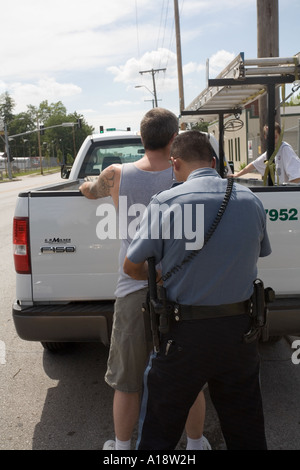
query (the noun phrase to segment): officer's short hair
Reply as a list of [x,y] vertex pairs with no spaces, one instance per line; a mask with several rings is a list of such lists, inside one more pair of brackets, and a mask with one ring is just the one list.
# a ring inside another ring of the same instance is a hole
[[171,156],[175,158],[181,158],[186,161],[201,161],[209,163],[212,161],[214,154],[213,149],[208,138],[206,134],[195,130],[191,130],[178,135],[174,140],[171,147]]

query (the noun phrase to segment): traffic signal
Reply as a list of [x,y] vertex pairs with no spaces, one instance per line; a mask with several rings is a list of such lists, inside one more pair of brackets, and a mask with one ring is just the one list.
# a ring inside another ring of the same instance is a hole
[[15,161],[14,160],[13,156],[12,155],[10,151],[9,154],[9,159],[7,158],[8,156],[6,152],[4,154],[4,158],[5,158],[11,162]]
[[82,127],[82,119],[79,118],[77,121],[77,125],[80,130]]
[[44,135],[45,131],[44,128],[45,126],[44,125],[40,125],[40,135]]
[[100,133],[104,133],[104,127],[102,126],[100,126]]

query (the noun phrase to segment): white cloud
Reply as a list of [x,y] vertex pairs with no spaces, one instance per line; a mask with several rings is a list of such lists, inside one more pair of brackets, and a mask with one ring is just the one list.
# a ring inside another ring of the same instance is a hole
[[[131,84],[132,88],[136,84],[141,86],[141,92],[145,93],[144,87],[148,88],[150,92],[153,92],[153,82],[151,73],[139,74],[140,71],[150,71],[154,68],[153,64],[161,64],[162,69],[166,65],[166,71],[163,73],[155,73],[155,80],[157,88],[161,91],[165,92],[172,92],[178,88],[178,82],[177,59],[176,54],[167,49],[160,48],[156,51],[147,52],[142,56],[140,60],[133,58],[128,59],[124,65],[114,66],[108,67],[108,71],[114,75],[114,82],[118,82],[122,83]],[[215,75],[233,60],[235,54],[224,50],[220,50],[211,56],[209,63],[210,67],[210,74]],[[183,73],[184,79],[193,74],[200,74],[206,71],[206,63],[199,63],[191,61],[183,65]]]
[[[141,75],[146,78],[147,78],[147,74],[140,74],[139,72],[151,70],[166,69],[166,76],[174,76],[176,64],[176,55],[167,49],[163,48],[160,48],[156,51],[146,52],[140,59],[132,58],[128,59],[124,65],[114,66],[108,67],[108,71],[115,75],[114,82],[132,83],[141,82],[142,80]],[[152,77],[151,73],[148,75]],[[156,77],[159,76],[155,73]]]
[[[154,90],[153,81],[152,70],[154,70],[154,77],[157,95],[161,92],[169,92],[173,91],[178,87],[177,68],[177,61],[176,54],[165,48],[160,48],[156,51],[146,52],[139,60],[132,58],[128,59],[123,65],[108,67],[108,71],[115,76],[114,81],[129,84],[132,89],[136,86],[140,87],[137,91],[145,95],[145,99],[149,98],[149,92],[153,94]],[[144,90],[148,88],[148,93]],[[141,74],[140,72],[145,72]]]
[[[137,99],[143,112],[152,104],[143,102],[152,98],[148,90],[153,91],[152,73],[139,74],[140,71],[161,68],[168,70],[154,74],[160,104],[170,108],[178,106],[178,85],[173,2],[154,2],[150,0],[114,0],[110,2],[106,0],[72,0],[53,0],[49,3],[38,0],[10,0],[1,11],[1,42],[0,93],[7,91],[11,93],[17,105],[15,112],[26,110],[27,103],[36,105],[46,99],[52,102],[62,101],[65,105],[77,110],[82,109],[99,124],[116,128],[113,121],[125,114],[126,126],[135,118],[137,123],[142,116],[135,114]],[[205,60],[210,56],[210,75],[219,73],[232,59],[231,52],[217,51],[222,48],[232,50],[232,35],[226,32],[235,30],[234,36],[246,41],[238,28],[242,23],[248,8],[255,12],[255,0],[243,0],[237,9],[237,0],[224,0],[220,2],[209,0],[183,0],[180,4],[183,70],[186,101],[199,93],[205,84]],[[134,89],[135,85],[143,85],[141,89]]]
[[114,112],[98,112],[95,110],[91,110],[85,113],[84,114],[89,124],[95,128],[95,133],[99,133],[99,127],[101,124],[105,128],[114,128],[126,130],[128,126],[134,131],[138,131],[140,126],[141,120],[146,111],[137,109],[128,111],[128,106],[126,103],[125,108],[125,113],[123,108],[119,105],[118,111]]
[[126,105],[124,106],[131,105],[137,105],[141,103],[138,101],[134,102],[127,100],[119,100],[117,101],[107,102],[106,105],[112,107],[120,107]]
[[[114,0],[108,4],[103,0],[88,0],[84,3],[80,0],[67,1],[61,0],[53,0],[45,6],[45,2],[34,0],[13,0],[7,2],[1,14],[1,37],[5,39],[5,45],[1,51],[1,59],[0,78],[14,80],[37,79],[46,74],[51,74],[63,70],[83,70],[113,63],[130,54],[130,50],[137,52],[137,33],[135,25],[135,20],[132,16],[134,9],[133,2],[125,2],[121,0]],[[149,23],[143,30],[143,39],[147,34],[148,39],[143,41],[143,46],[147,45],[156,27]],[[150,4],[150,0],[139,0],[139,9]]]
[[223,50],[219,50],[219,51],[212,55],[209,60],[209,71],[210,77],[219,73],[236,57],[236,53],[230,52]]
[[38,106],[42,100],[47,100],[50,102],[62,100],[64,98],[80,94],[82,90],[78,86],[71,83],[59,83],[52,78],[45,79],[42,79],[35,83],[20,83],[16,82],[11,84],[7,84],[5,89],[7,90],[14,100],[16,104],[15,112],[19,112],[24,111],[29,104],[36,106]]
[[189,62],[183,66],[183,73],[184,75],[188,75],[195,72],[200,71],[203,69],[203,65],[200,64],[200,65],[195,62]]

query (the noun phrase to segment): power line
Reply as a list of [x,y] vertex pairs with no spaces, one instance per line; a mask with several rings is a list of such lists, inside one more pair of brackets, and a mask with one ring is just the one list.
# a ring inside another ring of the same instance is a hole
[[160,36],[160,32],[162,24],[163,12],[164,8],[165,0],[163,0],[163,3],[161,9],[160,22],[159,27],[157,40],[156,49],[158,49],[159,45]]
[[137,48],[138,56],[138,60],[140,59],[140,55],[139,38],[139,28],[138,19],[138,15],[137,0],[135,0],[136,19],[136,25],[137,41]]
[[155,103],[155,107],[158,107],[158,103],[156,90],[155,79],[155,73],[160,72],[158,71],[163,71],[167,70],[165,68],[153,69],[153,68],[150,70],[141,71],[138,73],[142,74],[146,73],[150,73],[152,74],[153,86],[153,92]]
[[[163,32],[162,43],[161,47],[163,50],[165,39],[166,27],[168,15],[169,4],[169,0],[168,1],[165,14],[165,19]],[[161,66],[161,62],[162,58],[160,55],[159,67]]]

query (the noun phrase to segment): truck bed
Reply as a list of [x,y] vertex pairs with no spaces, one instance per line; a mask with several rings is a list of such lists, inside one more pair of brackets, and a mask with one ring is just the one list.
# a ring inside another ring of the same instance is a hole
[[[109,341],[115,289],[118,275],[118,262],[119,242],[118,238],[108,237],[104,239],[99,237],[99,224],[103,217],[103,210],[114,210],[111,198],[88,200],[78,191],[81,180],[73,180],[20,193],[15,216],[27,214],[29,226],[31,274],[17,274],[17,300],[13,309],[14,320],[19,336],[24,339],[48,342],[101,340],[106,345]],[[300,334],[300,224],[299,220],[300,208],[300,185],[293,185],[264,187],[262,181],[241,178],[237,181],[247,186],[261,199],[267,213],[267,226],[272,248],[272,254],[258,261],[258,277],[264,281],[265,287],[272,287],[276,294],[276,302],[270,305],[269,323],[271,335]]]

